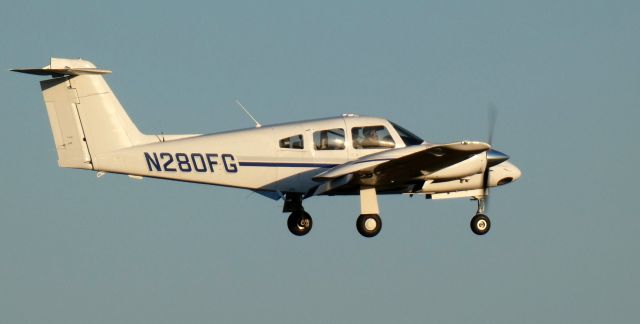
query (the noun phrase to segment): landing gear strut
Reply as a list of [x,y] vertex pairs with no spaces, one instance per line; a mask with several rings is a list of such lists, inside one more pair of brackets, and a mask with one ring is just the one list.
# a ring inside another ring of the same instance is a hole
[[485,197],[477,197],[478,205],[478,209],[475,216],[471,219],[470,226],[472,231],[477,235],[484,235],[490,230],[491,224],[489,217],[485,215]]
[[363,187],[360,190],[360,195],[361,213],[357,219],[356,224],[356,228],[361,235],[368,238],[376,236],[380,231],[383,224],[379,215],[379,209],[377,201],[377,194],[375,188]]

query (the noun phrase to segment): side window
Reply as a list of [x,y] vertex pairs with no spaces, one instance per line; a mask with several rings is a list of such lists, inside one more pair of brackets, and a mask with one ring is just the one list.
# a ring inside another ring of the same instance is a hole
[[281,148],[298,149],[303,149],[304,147],[303,136],[301,135],[293,135],[295,136],[288,137],[280,140],[279,143],[279,147]]
[[341,150],[345,148],[345,134],[344,129],[337,128],[335,129],[323,130],[314,132],[313,136],[314,138],[314,146],[316,150]]
[[353,147],[357,149],[376,149],[393,148],[395,147],[395,143],[392,137],[388,131],[384,126],[381,125],[377,126],[355,127],[351,128]]

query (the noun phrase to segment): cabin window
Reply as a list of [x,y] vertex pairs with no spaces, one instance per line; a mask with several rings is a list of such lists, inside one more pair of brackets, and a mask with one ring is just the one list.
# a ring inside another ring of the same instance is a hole
[[401,138],[404,142],[406,146],[416,145],[420,145],[425,141],[406,129],[392,122],[393,123],[391,123]]
[[280,140],[279,143],[279,147],[281,148],[296,149],[303,149],[304,147],[303,135],[295,135],[294,136],[288,137]]
[[381,125],[376,126],[354,127],[351,130],[353,147],[357,149],[376,149],[395,148],[395,142],[387,129]]
[[345,147],[345,134],[344,129],[336,128],[337,129],[332,129],[317,131],[313,133],[314,141],[314,146],[316,150],[343,150]]

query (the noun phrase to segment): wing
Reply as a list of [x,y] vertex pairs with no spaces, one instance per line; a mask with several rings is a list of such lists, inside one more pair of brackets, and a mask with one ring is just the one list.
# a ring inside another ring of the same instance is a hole
[[480,142],[469,142],[465,141],[438,145],[426,144],[393,149],[370,155],[339,165],[316,176],[312,179],[321,183],[316,189],[313,195],[327,194],[341,190],[346,190],[350,187],[365,185],[374,186],[380,190],[399,190],[418,183],[423,175],[432,173],[463,161],[479,153],[489,150],[491,145]]

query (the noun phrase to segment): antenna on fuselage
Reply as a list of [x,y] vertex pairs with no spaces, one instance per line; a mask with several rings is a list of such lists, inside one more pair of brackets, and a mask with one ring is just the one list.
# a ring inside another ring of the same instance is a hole
[[240,102],[237,98],[236,101],[235,101],[240,108],[255,122],[256,126],[254,127],[259,128],[262,126],[249,112]]

